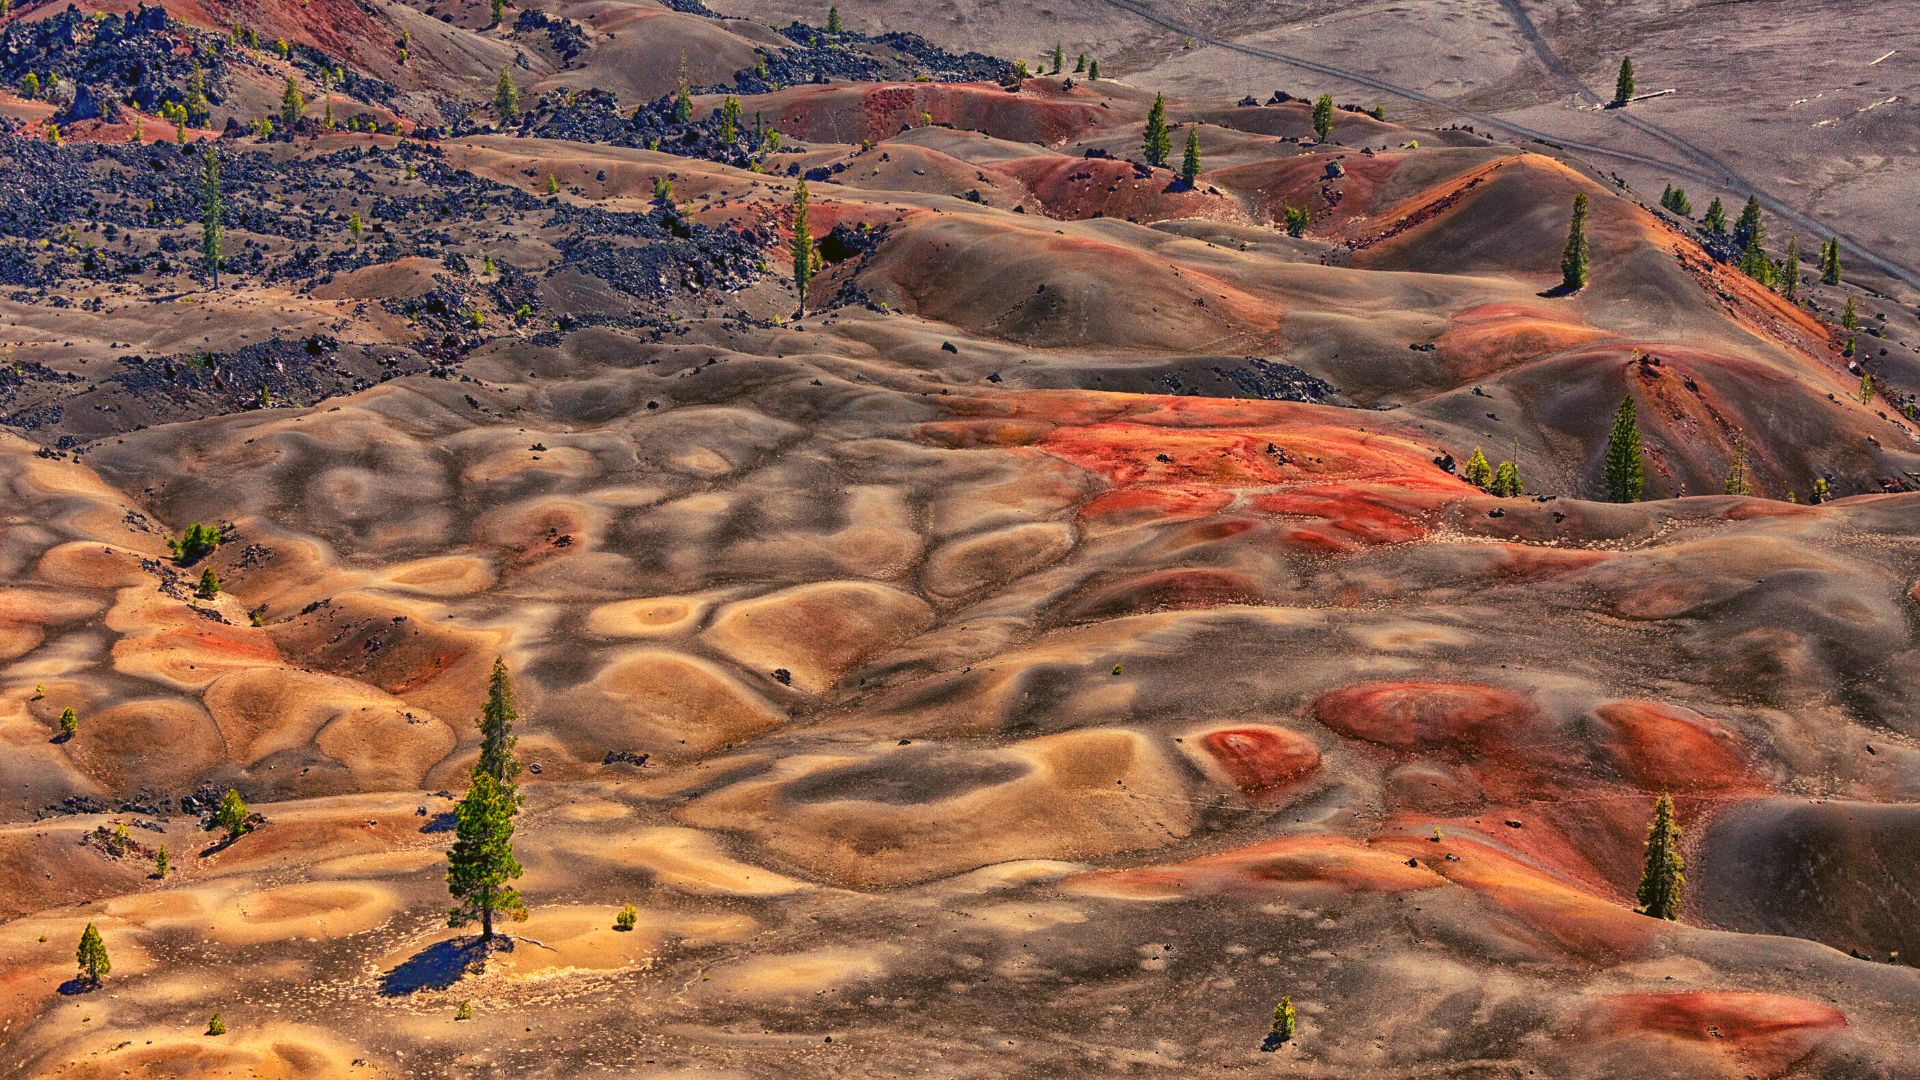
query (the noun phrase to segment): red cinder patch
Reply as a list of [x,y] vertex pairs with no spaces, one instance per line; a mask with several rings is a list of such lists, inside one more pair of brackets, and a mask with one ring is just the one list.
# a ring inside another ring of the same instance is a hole
[[1431,682],[1389,682],[1350,687],[1324,695],[1311,707],[1316,720],[1339,734],[1399,750],[1477,749],[1489,741],[1503,740],[1516,729],[1533,724],[1538,716],[1528,698],[1512,691],[1483,685]]
[[1309,740],[1292,732],[1267,728],[1244,727],[1224,729],[1207,733],[1200,741],[1202,746],[1221,766],[1232,781],[1250,801],[1260,804],[1274,801],[1283,791],[1320,768],[1321,755]]
[[1695,712],[1651,702],[1621,700],[1595,710],[1608,727],[1603,746],[1623,776],[1642,790],[1733,794],[1758,792],[1766,788],[1749,768],[1737,739],[1719,724]]

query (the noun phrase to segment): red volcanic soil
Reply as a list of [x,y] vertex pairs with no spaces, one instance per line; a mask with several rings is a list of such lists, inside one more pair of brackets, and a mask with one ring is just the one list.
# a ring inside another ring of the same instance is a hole
[[1317,749],[1305,737],[1280,729],[1257,727],[1212,730],[1200,738],[1200,746],[1218,762],[1236,786],[1256,805],[1274,802],[1283,791],[1318,769],[1321,758]]
[[1059,146],[1115,119],[1090,98],[1073,92],[1042,94],[1030,90],[1014,93],[990,84],[932,83],[818,84],[796,87],[766,95],[758,106],[780,131],[805,140],[850,143],[884,139],[908,128],[923,126],[923,114],[930,114],[933,124],[984,133],[999,139]]
[[1709,719],[1691,711],[1654,702],[1624,701],[1601,706],[1595,713],[1607,726],[1601,743],[1624,778],[1646,791],[1707,792],[1723,796],[1751,794],[1765,790],[1765,785],[1754,775],[1734,734]]
[[1257,577],[1236,571],[1216,568],[1173,568],[1130,575],[1094,583],[1063,602],[1058,615],[1068,621],[1088,621],[1119,617],[1154,610],[1202,608],[1224,605],[1261,603],[1267,592]]
[[1085,505],[1086,515],[1115,523],[1202,516],[1230,505],[1244,490],[1250,507],[1266,513],[1321,518],[1323,523],[1294,530],[1286,539],[1316,551],[1346,552],[1364,546],[1415,540],[1427,531],[1421,519],[1475,489],[1432,465],[1431,452],[1400,436],[1335,425],[1334,410],[1324,406],[1200,398],[1104,395],[1081,392],[1039,392],[957,404],[954,411],[1003,413],[993,418],[932,422],[918,428],[922,438],[948,446],[1029,446],[1097,474],[1112,488]]
[[1660,1044],[1680,1044],[1693,1051],[1705,1050],[1725,1059],[1735,1074],[1770,1078],[1784,1075],[1849,1023],[1841,1011],[1820,1003],[1778,994],[1706,991],[1665,994],[1626,994],[1600,999],[1597,1010],[1584,1017],[1581,1026],[1587,1035],[1603,1037],[1639,1037],[1647,1043],[1647,1052],[1658,1053]]
[[1388,682],[1345,688],[1321,697],[1311,708],[1315,719],[1337,733],[1403,751],[1448,749],[1474,751],[1492,742],[1504,742],[1539,722],[1539,715],[1529,699],[1512,691],[1487,686],[1432,682]]
[[1145,223],[1164,220],[1200,218],[1241,222],[1246,216],[1235,200],[1211,190],[1211,177],[1197,189],[1177,185],[1168,170],[1145,170],[1123,160],[1035,156],[998,165],[997,170],[1022,182],[1050,215],[1072,220],[1103,216]]

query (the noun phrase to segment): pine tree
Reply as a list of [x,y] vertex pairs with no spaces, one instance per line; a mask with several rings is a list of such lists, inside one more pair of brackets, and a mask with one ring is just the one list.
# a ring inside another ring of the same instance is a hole
[[41,88],[41,80],[36,73],[29,71],[21,81],[21,97],[31,100],[37,98]]
[[1608,442],[1603,472],[1603,484],[1607,500],[1613,502],[1628,503],[1640,501],[1644,483],[1644,472],[1642,448],[1637,427],[1635,402],[1630,395],[1621,402]]
[[512,76],[510,66],[503,66],[497,79],[494,103],[496,114],[502,123],[511,122],[519,113],[519,91]]
[[1734,227],[1733,236],[1735,243],[1743,248],[1747,246],[1750,238],[1761,230],[1761,210],[1756,197],[1750,195]]
[[1733,454],[1723,491],[1729,495],[1751,496],[1754,492],[1750,477],[1749,453],[1743,436],[1736,436]]
[[1676,214],[1683,217],[1692,217],[1693,209],[1687,194],[1683,188],[1675,187],[1673,191],[1672,199],[1669,209]]
[[719,138],[724,145],[731,146],[737,139],[739,123],[743,112],[741,104],[735,96],[726,96],[720,111],[720,123]]
[[364,224],[360,212],[356,210],[350,213],[348,224],[349,233],[357,245],[361,240],[364,232]]
[[793,277],[798,298],[798,312],[803,315],[806,310],[807,289],[815,270],[814,247],[807,221],[808,190],[805,179],[801,178],[796,188],[792,203],[792,220],[793,236],[791,250],[794,264]]
[[1613,102],[1614,106],[1625,106],[1633,96],[1635,88],[1635,79],[1630,57],[1623,57],[1617,76]]
[[1563,287],[1567,292],[1579,291],[1587,282],[1590,261],[1586,227],[1588,201],[1584,192],[1574,196],[1569,232],[1562,258]]
[[1704,225],[1709,231],[1717,234],[1726,232],[1726,219],[1723,204],[1717,195],[1710,204],[1702,220]]
[[1181,175],[1182,179],[1188,187],[1194,186],[1201,171],[1201,155],[1197,125],[1190,125],[1184,153]]
[[1297,238],[1303,237],[1309,223],[1309,211],[1304,207],[1296,207],[1288,206],[1283,209],[1285,229],[1289,236]]
[[1801,271],[1801,259],[1798,245],[1797,236],[1790,236],[1780,270],[1777,278],[1782,295],[1791,300],[1796,299]]
[[1492,467],[1481,448],[1477,447],[1462,469],[1461,474],[1462,479],[1475,486],[1485,490],[1491,482],[1493,477]]
[[1334,105],[1331,95],[1323,93],[1316,99],[1312,113],[1312,125],[1319,142],[1328,141],[1332,130]]
[[214,1012],[211,1017],[204,1034],[210,1036],[220,1036],[226,1034],[228,1030],[219,1012]]
[[1646,843],[1643,873],[1638,892],[1639,910],[1648,916],[1669,920],[1678,920],[1685,883],[1684,862],[1679,850],[1681,832],[1676,822],[1671,796],[1663,792],[1656,801],[1654,818]]
[[504,0],[491,0],[491,20],[490,25],[496,27],[501,25],[504,20],[505,8]]
[[1508,498],[1519,497],[1523,492],[1523,487],[1517,467],[1512,461],[1502,460],[1494,471],[1491,484],[1488,490],[1497,497]]
[[1868,372],[1862,374],[1860,383],[1859,394],[1860,400],[1863,406],[1870,405],[1875,391],[1875,382],[1872,374]]
[[163,881],[167,877],[170,867],[169,857],[165,847],[160,847],[155,853],[155,876]]
[[189,118],[196,122],[205,119],[209,113],[204,72],[197,56],[193,62],[187,86],[184,106]]
[[90,921],[84,929],[77,947],[76,957],[80,981],[91,987],[98,987],[103,979],[111,970],[111,964],[102,938],[95,925]]
[[1829,239],[1823,247],[1822,274],[1821,280],[1825,285],[1838,286],[1842,280],[1839,242],[1837,237]]
[[1841,324],[1843,328],[1851,332],[1857,330],[1858,326],[1857,306],[1854,297],[1848,296],[1845,303],[1841,317]]
[[521,767],[514,755],[517,738],[512,729],[519,719],[509,673],[503,658],[497,658],[490,675],[488,696],[478,723],[481,736],[480,755],[475,767],[491,776],[502,785],[511,785],[518,775]]
[[1151,167],[1158,168],[1166,166],[1171,149],[1171,139],[1165,117],[1165,104],[1163,95],[1157,94],[1146,118],[1142,151],[1145,163]]
[[446,881],[456,904],[449,912],[448,926],[458,928],[480,921],[483,944],[490,944],[494,936],[494,915],[503,914],[517,921],[526,918],[526,907],[518,892],[507,883],[520,877],[523,871],[512,850],[513,818],[518,808],[518,794],[511,785],[503,785],[478,766],[473,771],[468,792],[456,808],[455,841],[449,850]]
[[833,34],[843,32],[843,23],[837,6],[830,6],[828,13],[826,29]]
[[1077,56],[1076,66],[1073,70],[1075,74],[1082,74],[1086,73],[1088,66],[1088,58],[1085,52],[1081,51]]
[[1088,64],[1087,73],[1088,81],[1098,81],[1100,77],[1099,64],[1097,58],[1089,60]]
[[199,598],[210,600],[216,598],[219,594],[222,587],[213,567],[204,568],[195,593]]
[[1283,996],[1276,1005],[1269,1034],[1282,1043],[1289,1041],[1294,1037],[1296,1030],[1296,1010],[1289,996]]
[[252,829],[249,820],[249,808],[236,789],[228,788],[214,816],[214,823],[228,831],[229,839],[235,839]]
[[76,711],[70,706],[64,709],[58,720],[58,725],[60,736],[63,740],[71,740],[77,733],[78,724]]
[[1062,44],[1056,43],[1052,55],[1052,74],[1061,74],[1064,68],[1064,54]]
[[223,210],[221,167],[218,154],[210,143],[203,152],[200,173],[202,205],[202,254],[214,291],[219,289],[219,270],[222,252],[223,226]]
[[304,112],[305,100],[294,78],[290,74],[286,79],[283,89],[281,109],[281,125],[291,139]]

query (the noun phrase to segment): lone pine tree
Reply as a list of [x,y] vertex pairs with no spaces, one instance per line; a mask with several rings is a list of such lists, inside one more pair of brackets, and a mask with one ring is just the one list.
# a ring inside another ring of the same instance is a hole
[[1334,104],[1331,95],[1323,93],[1316,99],[1312,114],[1312,125],[1319,141],[1324,142],[1329,139],[1332,129]]
[[1603,485],[1608,501],[1623,503],[1640,501],[1644,483],[1644,470],[1641,443],[1637,427],[1635,402],[1629,394],[1620,404],[1608,442],[1603,469]]
[[1685,883],[1684,862],[1679,850],[1681,832],[1676,822],[1673,803],[1669,794],[1662,793],[1656,802],[1655,813],[1646,844],[1643,872],[1637,895],[1641,912],[1652,917],[1677,921]]
[[1143,141],[1143,157],[1148,166],[1157,168],[1166,167],[1171,149],[1171,139],[1165,116],[1165,104],[1163,95],[1157,94],[1146,118]]
[[1275,1006],[1269,1033],[1280,1042],[1288,1042],[1294,1037],[1296,1030],[1296,1010],[1289,996],[1283,996]]
[[1754,493],[1750,477],[1749,455],[1744,436],[1736,436],[1733,453],[1724,487],[1725,494],[1732,495],[1750,496]]
[[202,204],[202,255],[214,290],[219,289],[219,271],[222,254],[224,211],[220,159],[212,144],[203,151],[200,173],[200,180]]
[[807,221],[808,189],[804,177],[798,181],[792,203],[792,224],[793,236],[791,250],[794,265],[793,278],[798,299],[798,313],[804,315],[806,309],[807,289],[815,270],[815,252]]
[[1838,286],[1842,279],[1839,243],[1837,238],[1830,238],[1823,246],[1821,279],[1823,284]]
[[478,723],[481,736],[480,755],[475,767],[489,774],[500,784],[511,785],[522,768],[513,753],[518,737],[512,733],[519,717],[508,670],[502,658],[497,658],[489,680],[489,694]]
[[519,108],[519,90],[512,76],[510,68],[503,66],[497,79],[494,103],[496,113],[501,123],[510,122],[517,116]]
[[78,722],[75,710],[70,706],[64,709],[58,720],[60,736],[61,740],[71,740],[77,733]]
[[1202,164],[1197,125],[1190,127],[1185,147],[1181,172],[1181,178],[1188,187],[1194,186],[1201,171]]
[[293,77],[290,75],[285,78],[281,102],[281,125],[286,131],[290,140],[305,110],[305,99]]
[[77,946],[76,957],[80,981],[91,987],[98,987],[103,979],[111,970],[111,964],[102,937],[93,923],[89,922],[84,929]]
[[1051,74],[1061,74],[1064,67],[1064,53],[1062,45],[1056,42],[1051,57],[1052,63]]
[[1635,89],[1634,73],[1630,57],[1623,57],[1617,75],[1613,101],[1614,106],[1624,106],[1632,99]]
[[252,828],[248,820],[250,813],[248,806],[237,790],[229,788],[224,795],[221,803],[214,816],[214,823],[227,830],[230,839],[236,839]]
[[1587,282],[1590,261],[1586,226],[1588,202],[1586,195],[1582,193],[1574,196],[1569,232],[1562,258],[1563,287],[1567,292],[1579,291]]
[[490,944],[495,936],[494,919],[499,914],[518,921],[526,918],[526,905],[509,882],[520,877],[523,871],[512,850],[513,820],[520,804],[517,790],[496,780],[491,774],[476,765],[467,793],[456,808],[455,840],[448,853],[447,886],[456,903],[449,913],[448,926],[457,928],[481,922],[483,944]]

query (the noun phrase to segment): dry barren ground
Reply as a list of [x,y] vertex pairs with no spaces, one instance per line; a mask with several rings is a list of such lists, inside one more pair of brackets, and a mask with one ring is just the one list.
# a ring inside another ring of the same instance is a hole
[[[1213,92],[1169,99],[1176,150],[1196,130],[1206,165],[1196,185],[1134,163],[1153,83],[1037,77],[1012,91],[939,52],[628,2],[552,9],[582,34],[491,27],[481,6],[247,12],[386,87],[341,83],[339,111],[384,127],[211,140],[220,120],[265,112],[303,53],[228,53],[204,135],[225,159],[228,269],[217,291],[198,280],[194,154],[126,142],[128,121],[83,120],[54,148],[44,102],[0,94],[10,207],[0,230],[0,692],[0,1074],[27,1077],[928,1076],[1902,1077],[1920,1073],[1920,867],[1911,856],[1920,823],[1920,467],[1899,312],[1867,292],[1804,280],[1794,303],[1713,256],[1714,241],[1581,168],[1462,130],[1420,130],[1344,109],[1319,141],[1307,101],[1233,107]],[[531,916],[484,965],[446,920],[445,851],[494,657],[514,672],[526,801],[515,839]],[[1633,910],[1647,820],[1661,792],[1676,799],[1690,880],[1678,922]],[[1648,501],[1599,502],[1608,429],[1623,397],[1637,401]],[[779,130],[781,145],[712,145],[724,83],[762,60],[820,73],[742,95],[742,128]],[[790,283],[794,190],[807,174],[822,266],[801,316]],[[1555,289],[1572,196],[1591,199],[1592,281],[1573,295]],[[479,102],[517,51],[529,116],[511,126],[440,107]],[[1496,499],[1459,475],[1474,449],[1517,464],[1526,494]],[[226,843],[200,812],[231,787],[266,820]],[[74,941],[93,922],[114,964],[99,989],[73,982]],[[224,530],[217,551],[181,567],[166,543],[196,522]],[[171,11],[181,48],[237,10]],[[1298,1006],[1297,1037],[1262,1052],[1275,1001]],[[686,64],[693,120],[656,101]],[[1835,322],[1850,296],[1864,324],[1852,356]],[[1754,494],[1720,494],[1743,453]],[[20,7],[0,28],[58,17],[44,5]]]

